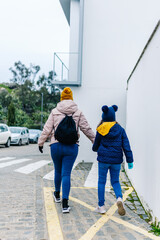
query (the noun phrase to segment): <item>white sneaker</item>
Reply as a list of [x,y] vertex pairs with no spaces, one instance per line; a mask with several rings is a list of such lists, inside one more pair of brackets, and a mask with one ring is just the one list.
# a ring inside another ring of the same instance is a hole
[[104,214],[106,211],[105,205],[101,206],[102,207],[98,206],[94,211],[98,213]]
[[118,197],[117,202],[118,211],[119,215],[124,216],[126,213],[126,209],[125,211],[124,204],[122,198]]
[[65,208],[62,208],[62,213],[69,213],[71,208],[69,206]]

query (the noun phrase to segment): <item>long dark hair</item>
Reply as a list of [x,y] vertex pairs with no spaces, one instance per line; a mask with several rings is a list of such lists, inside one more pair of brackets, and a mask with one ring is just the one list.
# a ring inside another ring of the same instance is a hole
[[[106,121],[101,120],[97,126],[97,128],[103,123]],[[117,121],[115,122],[120,125]]]
[[98,123],[97,128],[105,121],[101,120],[99,124]]

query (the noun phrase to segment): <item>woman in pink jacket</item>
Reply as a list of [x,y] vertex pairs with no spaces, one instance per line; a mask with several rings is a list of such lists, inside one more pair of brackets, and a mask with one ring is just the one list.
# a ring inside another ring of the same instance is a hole
[[39,139],[38,143],[40,152],[43,153],[43,144],[51,133],[51,146],[50,144],[51,151],[51,155],[53,160],[55,171],[55,176],[54,181],[55,187],[55,191],[53,195],[55,202],[61,202],[60,195],[60,188],[62,183],[62,213],[68,213],[70,209],[68,205],[68,200],[70,189],[70,179],[72,168],[77,156],[78,152],[78,140],[76,144],[65,144],[58,142],[55,138],[55,132],[60,122],[64,119],[66,115],[72,116],[72,117],[75,122],[76,127],[79,138],[79,128],[91,141],[93,144],[95,137],[95,135],[82,112],[78,108],[78,106],[74,103],[73,98],[73,94],[70,88],[66,87],[61,94],[61,101],[57,105],[57,107],[53,109],[47,121],[44,126],[43,131]]

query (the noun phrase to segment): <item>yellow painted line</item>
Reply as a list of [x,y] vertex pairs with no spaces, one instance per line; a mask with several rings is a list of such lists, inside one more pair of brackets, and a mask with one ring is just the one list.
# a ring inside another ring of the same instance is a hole
[[128,190],[123,194],[123,201],[125,201],[127,199],[128,195],[132,193],[132,191],[133,191],[135,190],[131,187],[127,187]]
[[[115,203],[106,213],[106,215],[111,216],[116,212],[117,208],[117,204]],[[130,193],[134,190],[133,189],[131,186],[123,195],[123,200],[124,202],[127,198],[129,194],[132,194]]]
[[160,240],[160,237],[158,237],[141,228],[127,222],[123,220],[113,216],[110,216],[110,219],[119,224],[121,224],[135,231],[148,237],[151,239],[156,240]]
[[63,236],[60,224],[58,215],[56,209],[55,204],[53,200],[52,193],[52,188],[46,187],[44,187],[44,196],[45,204],[46,214],[48,230],[49,240],[53,240],[57,239],[58,240],[62,240],[64,239]]
[[97,189],[97,187],[72,187],[70,188],[77,189]]
[[[118,223],[123,225],[151,239],[156,240],[160,240],[160,237],[158,237],[152,234],[141,228],[127,222],[123,220],[113,216],[113,215],[117,209],[117,207],[116,202],[95,224],[91,226],[88,230],[79,240],[91,240],[95,235],[103,226],[108,220],[111,220]],[[63,236],[58,216],[53,199],[52,195],[53,189],[51,188],[44,188],[44,194],[46,213],[49,238],[51,240],[59,239],[57,240],[63,240]],[[94,210],[94,207],[80,200],[70,196],[70,200],[82,205],[92,211]],[[125,201],[130,193],[134,190],[132,187],[125,187],[123,188],[127,188],[127,190],[123,195],[123,201]],[[91,188],[81,187],[75,187],[74,188],[85,189],[89,189]]]
[[[129,187],[125,186],[121,186],[121,188],[125,189],[132,188],[128,186]],[[112,189],[113,189],[113,188],[112,187]]]
[[[98,187],[72,187],[70,188],[77,189],[98,189]],[[126,186],[121,186],[122,189],[126,189],[131,188]],[[114,189],[111,187],[105,187],[105,189]]]
[[[76,198],[70,196],[69,198],[70,200],[80,204],[85,207],[91,210],[92,211],[96,210],[95,209],[95,208],[88,204]],[[124,193],[123,197],[123,201],[125,201],[128,196],[133,190],[133,188],[132,187],[128,187],[130,188]],[[112,209],[116,208],[117,210],[117,207],[116,202],[108,211],[108,212],[105,214],[112,215]],[[113,207],[114,205],[114,208],[111,208]]]
[[[85,207],[91,210],[92,211],[96,210],[95,209],[95,208],[88,204],[76,198],[70,196],[69,198],[70,200],[80,204]],[[123,196],[123,200],[125,201],[127,197],[133,190],[133,189],[131,186],[128,190],[128,191],[125,192]],[[116,202],[113,206],[117,209],[117,207]],[[112,214],[112,212],[110,213],[109,209],[107,213],[110,214],[108,215]],[[111,207],[110,210],[112,209]]]
[[88,204],[76,198],[70,196],[69,199],[70,200],[80,204],[85,207],[91,210],[92,211],[94,211],[95,208]]
[[[95,235],[102,227],[110,218],[110,216],[111,216],[116,212],[117,208],[116,202],[100,219],[87,230],[87,232],[78,240],[91,240]],[[127,197],[133,190],[132,186],[131,188],[130,186],[129,189],[125,192],[123,196],[123,200],[125,201]]]
[[110,218],[111,217],[106,215],[108,214],[106,214],[102,216],[95,224],[90,227],[87,231],[79,240],[91,240],[95,235],[101,228]]
[[109,216],[105,215],[101,217],[95,224],[91,226],[92,227],[87,230],[87,232],[78,240],[91,240],[95,235],[101,228],[110,218]]

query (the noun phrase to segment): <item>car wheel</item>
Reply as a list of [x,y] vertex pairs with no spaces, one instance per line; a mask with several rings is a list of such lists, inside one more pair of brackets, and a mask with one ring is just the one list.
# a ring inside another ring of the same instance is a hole
[[22,140],[20,139],[18,143],[18,146],[21,146],[22,144]]
[[36,138],[35,143],[38,143],[38,138]]
[[6,142],[5,147],[10,147],[11,141],[10,137],[7,141],[7,144]]
[[29,138],[26,143],[26,145],[29,145]]

